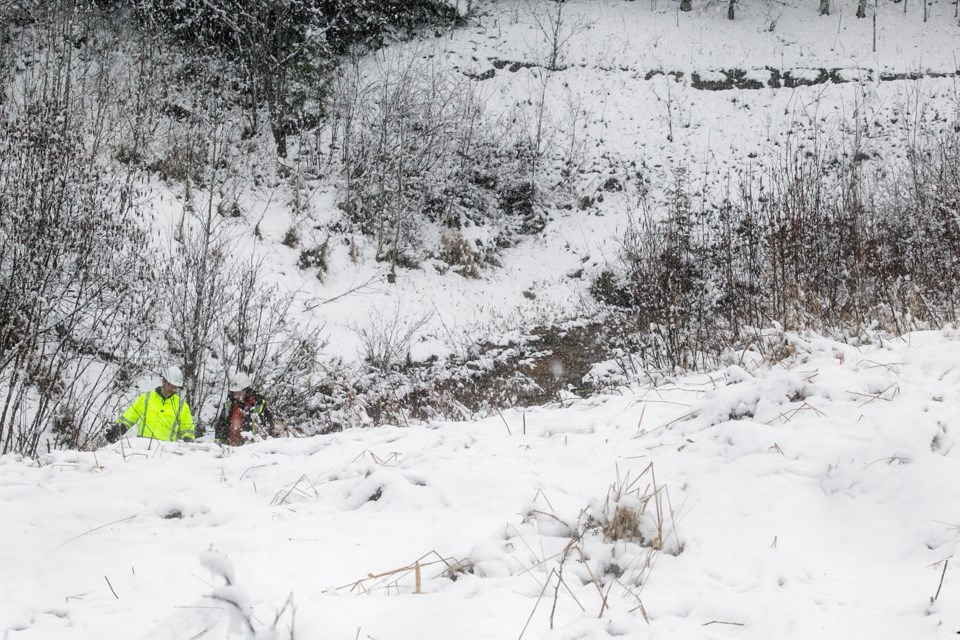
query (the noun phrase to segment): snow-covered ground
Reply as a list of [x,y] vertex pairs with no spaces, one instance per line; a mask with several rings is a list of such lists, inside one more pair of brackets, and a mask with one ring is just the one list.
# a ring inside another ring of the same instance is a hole
[[[960,568],[948,565],[960,537],[960,334],[946,329],[856,348],[820,338],[791,336],[777,354],[732,353],[726,369],[555,406],[505,412],[476,422],[416,424],[255,443],[229,451],[212,444],[156,444],[133,439],[93,452],[53,451],[35,460],[0,457],[0,639],[239,639],[257,630],[258,638],[414,640],[464,639],[731,638],[917,638],[960,633]],[[298,253],[280,242],[296,221],[321,243],[338,212],[331,184],[315,186],[308,220],[294,220],[283,187],[241,187],[244,218],[234,220],[237,256],[256,251],[282,289],[297,293],[305,322],[326,326],[329,356],[356,360],[360,346],[355,330],[377,312],[430,320],[411,346],[414,360],[444,354],[461,340],[517,334],[530,326],[580,315],[588,278],[614,259],[641,190],[659,190],[674,169],[684,168],[693,184],[722,183],[732,172],[791,141],[823,136],[892,159],[916,131],[957,124],[958,78],[882,79],[888,73],[957,73],[960,39],[953,3],[931,1],[926,24],[921,1],[875,3],[878,51],[873,51],[872,13],[858,21],[851,1],[820,17],[814,3],[736,3],[737,21],[726,21],[726,3],[698,3],[690,15],[663,1],[569,0],[564,6],[567,36],[557,69],[545,77],[545,25],[556,2],[482,1],[478,19],[449,36],[407,46],[477,79],[492,113],[535,113],[542,95],[547,131],[584,162],[570,198],[595,195],[606,178],[616,174],[629,184],[594,207],[552,210],[544,233],[503,252],[501,265],[472,280],[430,268],[401,270],[391,286],[369,240],[357,236],[358,258],[351,260],[343,237],[334,238],[325,279],[296,268]],[[719,81],[734,67],[765,83],[774,71],[815,79],[819,68],[837,69],[860,82],[706,91],[692,86],[693,74]],[[151,182],[144,188],[154,221],[175,220],[182,210],[178,187]],[[851,133],[843,124],[855,113],[863,127]],[[629,531],[618,541],[607,535],[618,523]]]
[[[308,438],[265,441],[234,449],[128,440],[95,452],[51,452],[35,462],[12,456],[0,458],[0,618],[3,640],[133,638],[175,640],[246,637],[331,639],[550,638],[909,638],[953,636],[960,630],[960,569],[948,564],[960,538],[960,340],[953,329],[858,348],[822,339],[788,335],[778,349],[730,354],[728,368],[559,406],[507,412],[482,421],[354,430]],[[617,506],[643,512],[619,542],[607,538]],[[228,600],[246,607],[247,618],[234,617]]]

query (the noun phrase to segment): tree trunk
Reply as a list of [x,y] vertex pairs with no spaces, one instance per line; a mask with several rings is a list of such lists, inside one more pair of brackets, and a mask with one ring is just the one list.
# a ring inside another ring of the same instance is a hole
[[277,153],[280,158],[287,158],[287,153],[286,134],[283,125],[277,122],[275,118],[271,117],[271,129],[275,141]]
[[269,113],[271,132],[275,141],[277,153],[280,158],[287,158],[286,129],[286,113],[285,94],[286,90],[284,72],[279,65],[264,66],[259,72],[264,78],[264,97],[266,101]]

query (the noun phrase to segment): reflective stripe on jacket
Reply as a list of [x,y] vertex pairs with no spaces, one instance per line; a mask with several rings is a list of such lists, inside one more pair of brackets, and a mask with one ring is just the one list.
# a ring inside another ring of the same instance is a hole
[[193,440],[195,436],[194,424],[188,404],[176,393],[166,399],[155,389],[139,396],[122,416],[121,422],[129,427],[139,424],[137,436],[169,441],[180,440]]

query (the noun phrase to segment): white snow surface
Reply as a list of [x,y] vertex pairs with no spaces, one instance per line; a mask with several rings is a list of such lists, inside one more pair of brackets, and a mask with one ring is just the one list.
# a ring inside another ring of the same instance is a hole
[[[776,363],[753,352],[731,353],[727,369],[673,379],[657,387],[626,387],[613,394],[494,416],[486,420],[352,430],[307,438],[267,440],[237,448],[128,439],[95,452],[54,451],[34,461],[11,455],[0,458],[0,632],[4,640],[50,639],[327,638],[423,639],[780,638],[952,638],[960,629],[960,574],[951,561],[960,538],[960,344],[956,330],[918,332],[882,345],[857,348],[821,338],[786,334],[796,354]],[[583,524],[588,513],[601,521],[615,505],[642,510],[638,530],[648,541],[662,531],[662,551],[643,546],[637,537],[613,542]],[[419,592],[413,567],[421,561]]]
[[[0,639],[355,639],[389,640],[670,638],[885,639],[952,637],[960,630],[960,568],[950,564],[960,535],[960,344],[956,330],[921,332],[859,349],[822,338],[790,336],[797,354],[779,363],[751,352],[731,354],[727,368],[591,398],[464,422],[417,424],[252,443],[238,448],[125,440],[95,452],[53,451],[34,459],[0,457]],[[814,3],[736,3],[737,21],[726,21],[726,3],[697,2],[694,13],[679,14],[676,2],[568,0],[570,40],[544,91],[548,131],[582,158],[585,173],[571,195],[595,195],[612,161],[644,171],[654,191],[672,168],[687,168],[694,184],[716,180],[804,131],[845,138],[840,122],[855,113],[864,124],[863,150],[895,159],[916,126],[956,123],[957,78],[879,81],[881,72],[956,72],[960,46],[951,2],[929,2],[930,21],[922,22],[923,2],[871,2],[878,30],[874,53],[871,16],[858,21],[850,1],[821,18]],[[299,294],[304,321],[326,326],[331,358],[356,359],[360,345],[354,330],[378,310],[414,319],[433,314],[411,347],[412,360],[446,355],[463,339],[502,340],[535,324],[578,316],[588,278],[616,258],[620,236],[637,209],[635,186],[588,211],[557,209],[542,235],[504,252],[501,266],[471,280],[433,269],[401,270],[391,286],[369,240],[357,236],[359,259],[350,261],[345,238],[334,238],[324,281],[296,268],[297,252],[279,243],[294,221],[323,241],[327,233],[292,217],[283,186],[243,188],[244,218],[236,221],[237,255],[260,255],[281,287]],[[481,19],[431,44],[404,45],[464,73],[496,72],[482,84],[492,112],[534,111],[544,78],[537,67],[496,68],[495,61],[541,64],[546,53],[537,18],[555,2],[479,2]],[[773,69],[811,79],[822,66],[861,82],[778,89],[701,91],[690,86],[691,73],[717,81],[734,66],[763,82]],[[640,510],[636,537],[614,542],[586,523],[588,515],[603,524],[617,505]],[[183,210],[174,186],[146,184],[152,220],[176,220]],[[333,188],[322,184],[313,192],[310,224],[337,217]],[[683,80],[647,73],[683,71]],[[421,561],[419,592],[413,566]]]

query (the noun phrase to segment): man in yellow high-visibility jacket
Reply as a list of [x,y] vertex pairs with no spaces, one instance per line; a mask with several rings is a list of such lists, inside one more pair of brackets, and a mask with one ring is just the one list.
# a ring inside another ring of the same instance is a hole
[[183,383],[182,373],[178,367],[170,366],[164,372],[160,386],[139,396],[124,413],[117,423],[116,428],[106,434],[108,442],[115,442],[130,428],[139,424],[136,436],[167,441],[193,441],[195,436],[195,429],[189,406],[178,393]]

